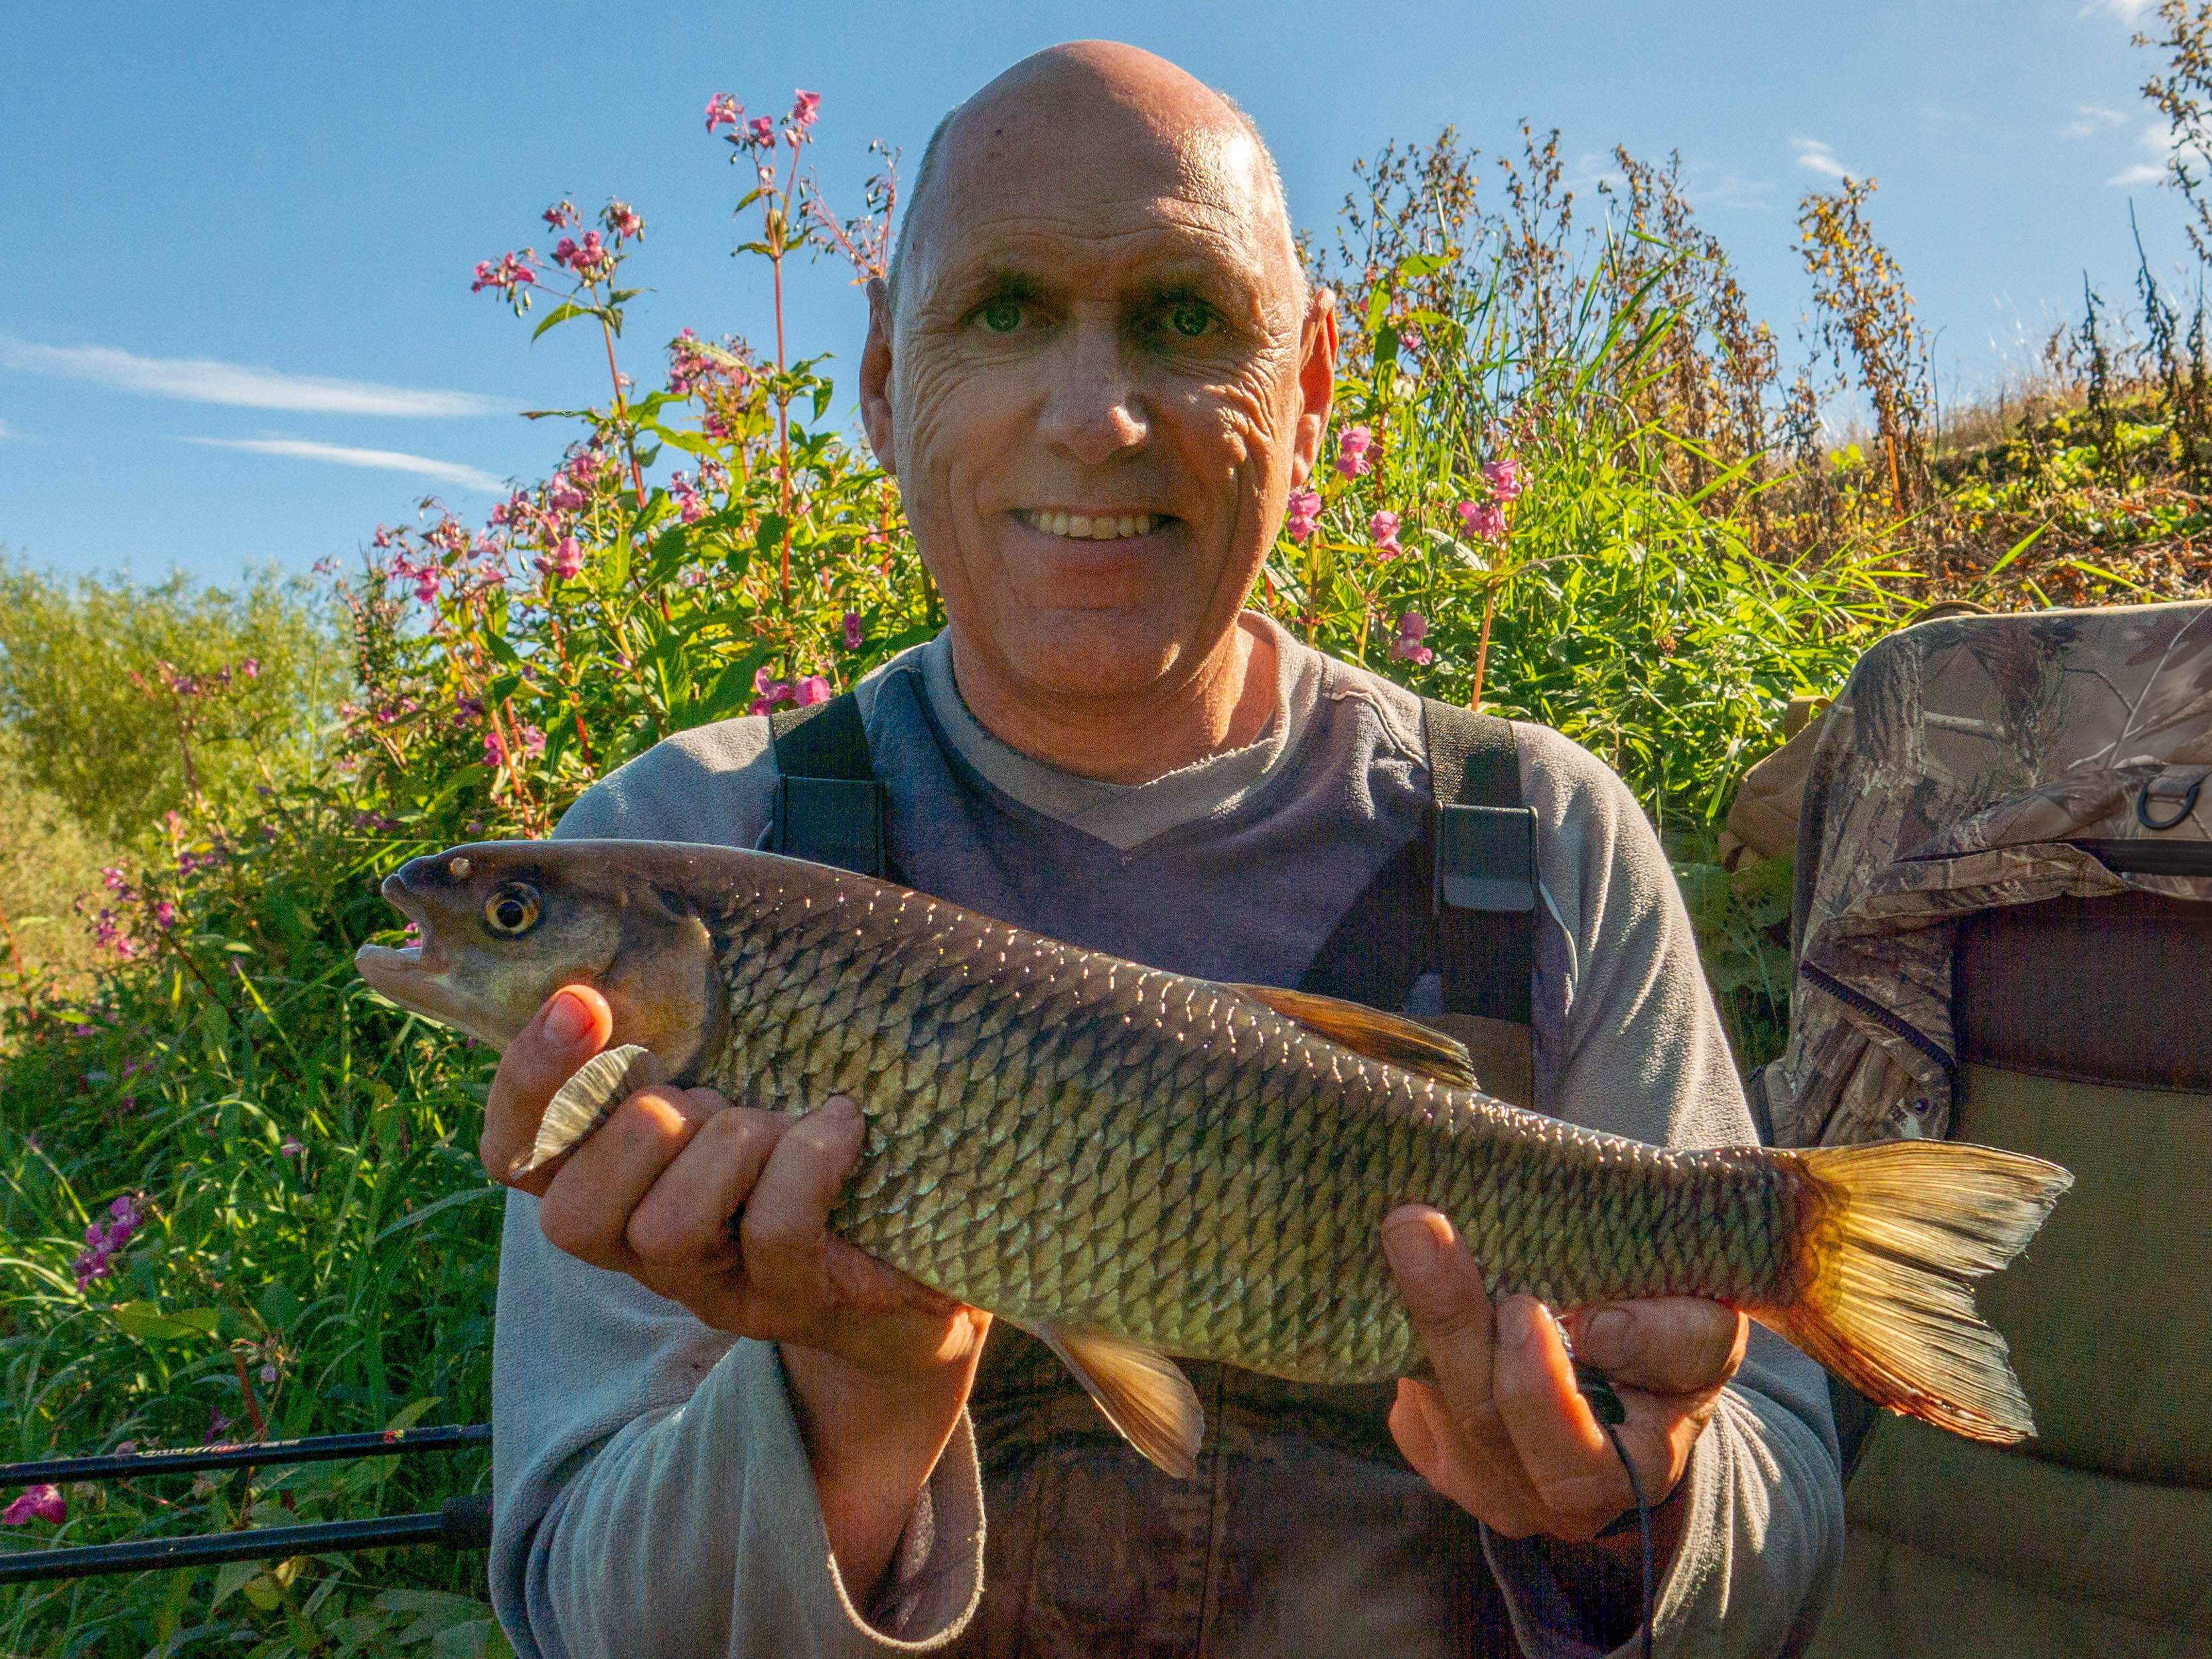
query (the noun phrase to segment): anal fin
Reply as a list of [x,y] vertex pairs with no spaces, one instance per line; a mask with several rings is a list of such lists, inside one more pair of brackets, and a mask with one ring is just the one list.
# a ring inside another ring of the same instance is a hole
[[531,1152],[510,1165],[509,1179],[535,1171],[574,1148],[596,1131],[623,1101],[644,1089],[669,1080],[666,1068],[653,1052],[638,1044],[624,1044],[604,1051],[585,1062],[553,1096],[540,1121]]
[[1226,988],[1340,1045],[1374,1060],[1416,1071],[1452,1086],[1472,1089],[1479,1086],[1471,1057],[1465,1045],[1434,1029],[1408,1018],[1326,995],[1235,982]]
[[1151,1462],[1174,1479],[1190,1480],[1205,1429],[1204,1412],[1189,1382],[1172,1360],[1155,1350],[1096,1331],[1066,1331],[1036,1324],[1021,1326],[1048,1346],[1079,1382],[1113,1427]]

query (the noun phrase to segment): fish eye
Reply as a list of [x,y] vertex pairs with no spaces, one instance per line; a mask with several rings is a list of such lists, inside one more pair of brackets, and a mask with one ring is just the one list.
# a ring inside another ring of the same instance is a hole
[[495,933],[511,938],[521,936],[535,926],[540,918],[542,906],[539,890],[527,883],[509,882],[496,890],[486,904],[484,914],[487,925]]

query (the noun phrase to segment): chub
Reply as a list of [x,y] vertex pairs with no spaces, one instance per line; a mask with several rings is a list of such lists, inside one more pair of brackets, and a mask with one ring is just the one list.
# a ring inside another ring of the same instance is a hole
[[1526,1291],[1559,1309],[1665,1294],[1711,1297],[1770,1326],[1879,1403],[1973,1438],[2006,1443],[2034,1431],[2002,1338],[1975,1316],[1970,1287],[2024,1247],[2072,1177],[2049,1162],[1993,1148],[1923,1140],[1800,1150],[1670,1151],[1584,1130],[1482,1095],[1457,1043],[1415,1023],[1324,997],[1183,977],[1054,941],[888,883],[761,853],[665,842],[480,842],[413,860],[385,881],[385,896],[421,927],[418,947],[362,949],[362,975],[390,1000],[503,1048],[562,985],[592,983],[614,1010],[612,1045],[556,1097],[526,1167],[564,1155],[629,1094],[657,1080],[716,1089],[744,1105],[799,1113],[842,1091],[865,1114],[865,1143],[830,1225],[847,1240],[949,1296],[1007,1319],[1051,1343],[1119,1431],[1163,1469],[1188,1475],[1204,1430],[1197,1400],[1171,1357],[1211,1359],[1299,1381],[1348,1384],[1420,1373],[1424,1358],[1379,1245],[1382,1218],[1403,1202],[1432,1204],[1453,1219],[1496,1295]]

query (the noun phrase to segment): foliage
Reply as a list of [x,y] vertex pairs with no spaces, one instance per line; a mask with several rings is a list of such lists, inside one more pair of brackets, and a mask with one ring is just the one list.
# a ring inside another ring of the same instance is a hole
[[[147,868],[115,896],[137,950],[79,1001],[52,995],[4,1010],[15,1050],[0,1071],[0,1224],[9,1291],[0,1307],[0,1368],[13,1456],[378,1428],[429,1413],[465,1422],[486,1414],[498,1206],[473,1155],[489,1058],[380,1004],[349,972],[350,947],[388,921],[369,877],[414,848],[363,830],[357,813],[320,789],[296,783],[258,806],[246,836],[208,831]],[[409,1632],[453,1610],[428,1594],[463,1598],[479,1565],[419,1552],[71,1582],[17,1590],[0,1603],[0,1651],[136,1653],[240,1639],[254,1652],[417,1652]],[[483,1479],[481,1461],[392,1460],[258,1471],[240,1480],[167,1478],[73,1489],[60,1527],[34,1526],[43,1542],[76,1543],[409,1511]]]
[[320,605],[301,586],[262,572],[236,592],[198,588],[179,574],[152,586],[87,576],[68,584],[0,556],[0,720],[27,781],[58,798],[90,833],[117,842],[146,838],[167,812],[193,804],[220,818],[234,815],[253,792],[304,770],[337,688]]

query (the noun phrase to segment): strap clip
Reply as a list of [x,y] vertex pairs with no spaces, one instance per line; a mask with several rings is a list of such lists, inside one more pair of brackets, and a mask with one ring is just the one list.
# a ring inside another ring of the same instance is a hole
[[1436,883],[1435,902],[1440,915],[1444,908],[1500,914],[1528,914],[1536,908],[1535,812],[1526,806],[1501,807],[1445,804],[1437,810]]

